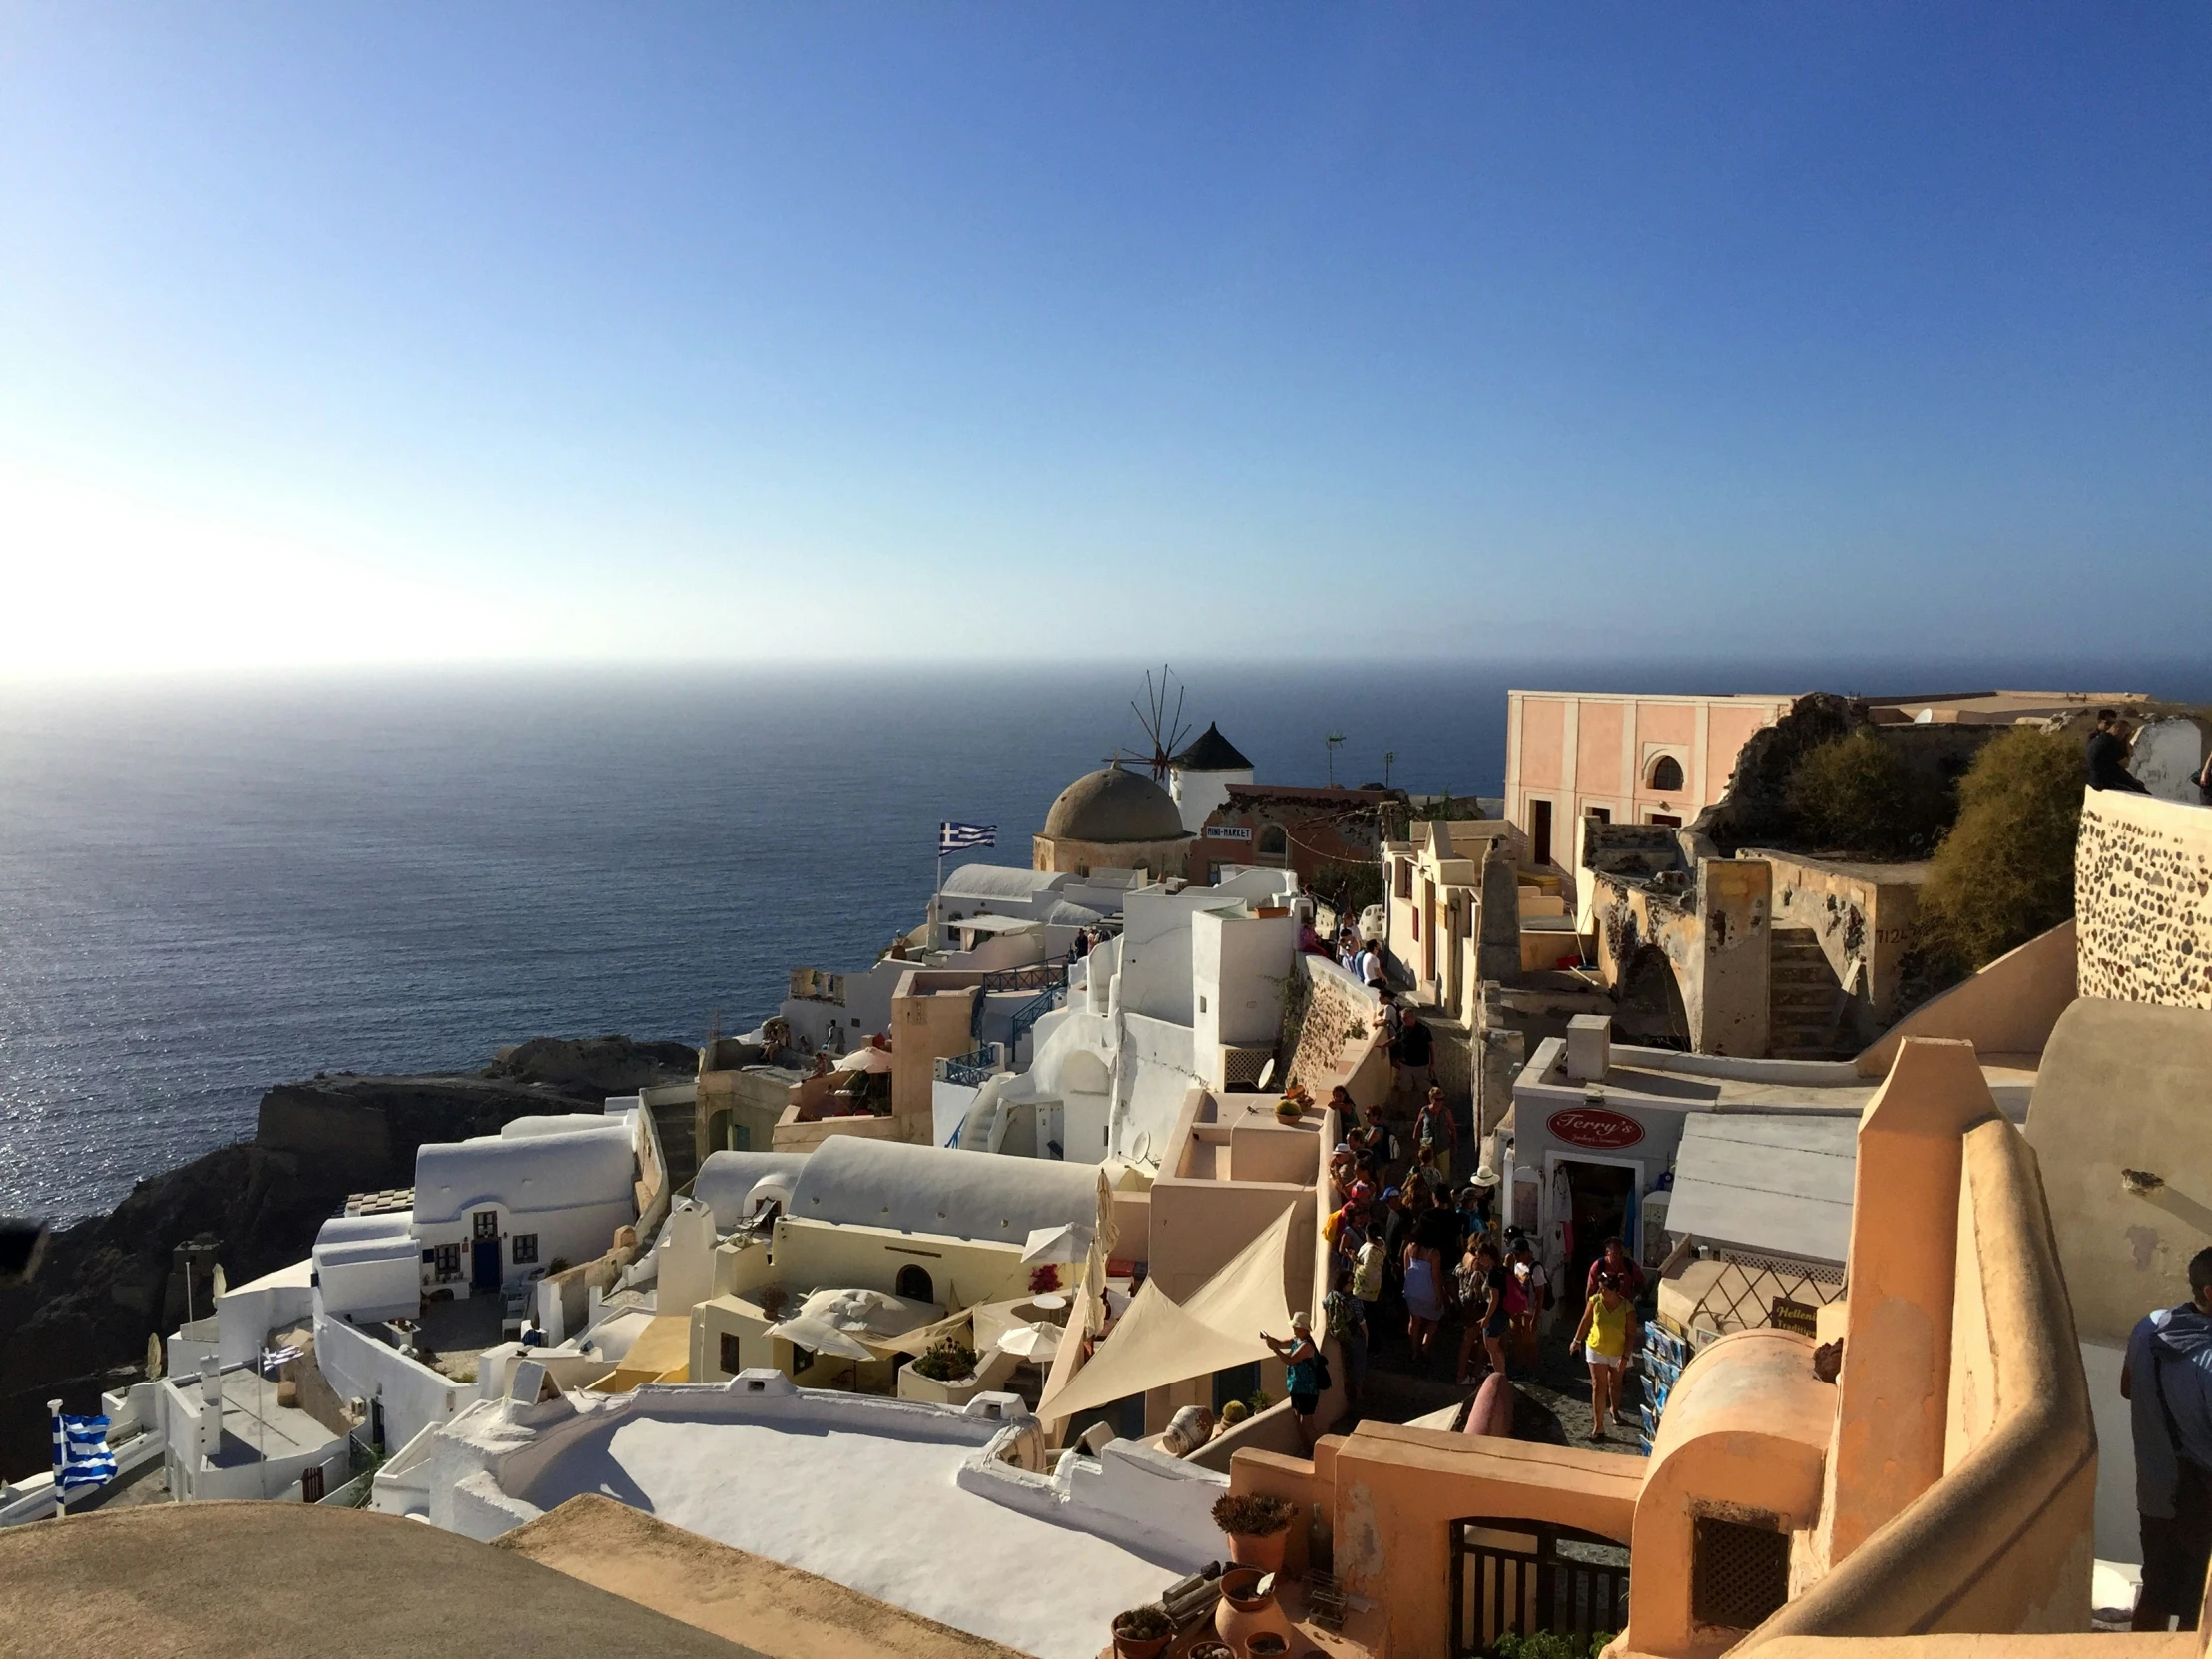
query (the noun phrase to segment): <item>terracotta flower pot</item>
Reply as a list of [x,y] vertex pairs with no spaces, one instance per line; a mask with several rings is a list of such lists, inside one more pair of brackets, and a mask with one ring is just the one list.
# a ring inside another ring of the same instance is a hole
[[1114,1652],[1118,1659],[1160,1659],[1174,1639],[1172,1635],[1145,1638],[1126,1636],[1116,1632],[1113,1639]]
[[1222,1598],[1216,1609],[1216,1633],[1234,1654],[1245,1655],[1251,1638],[1266,1631],[1282,1636],[1287,1643],[1295,1632],[1272,1592],[1259,1593],[1258,1586],[1265,1573],[1256,1567],[1232,1566],[1222,1575]]
[[1281,1633],[1271,1630],[1264,1630],[1255,1633],[1246,1639],[1245,1652],[1247,1659],[1282,1659],[1289,1653],[1289,1641]]
[[1232,1564],[1255,1567],[1265,1572],[1278,1572],[1282,1569],[1288,1537],[1288,1528],[1265,1535],[1226,1533]]

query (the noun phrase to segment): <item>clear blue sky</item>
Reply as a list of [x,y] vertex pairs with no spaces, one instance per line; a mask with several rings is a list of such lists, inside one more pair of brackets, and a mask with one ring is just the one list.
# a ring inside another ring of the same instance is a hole
[[0,672],[469,658],[1129,657],[1354,653],[1788,656],[1797,650],[2203,654],[2212,632],[2212,9],[2200,6],[796,5],[6,4],[0,7]]

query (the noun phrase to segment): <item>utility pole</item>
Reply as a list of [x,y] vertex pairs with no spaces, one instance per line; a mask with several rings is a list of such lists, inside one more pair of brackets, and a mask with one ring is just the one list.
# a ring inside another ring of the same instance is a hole
[[1334,756],[1338,747],[1347,741],[1345,734],[1337,731],[1325,735],[1325,742],[1328,758],[1328,779],[1330,786],[1334,788]]
[[1385,788],[1389,787],[1391,772],[1395,757],[1394,751],[1386,751],[1383,757],[1385,764],[1385,771],[1384,784]]

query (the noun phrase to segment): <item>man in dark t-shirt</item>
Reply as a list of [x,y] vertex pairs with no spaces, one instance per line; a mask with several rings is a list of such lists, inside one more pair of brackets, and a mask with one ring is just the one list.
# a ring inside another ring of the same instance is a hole
[[1415,1008],[1407,1005],[1400,1017],[1398,1034],[1393,1045],[1392,1056],[1397,1068],[1395,1079],[1398,1089],[1417,1101],[1425,1095],[1433,1059],[1433,1035],[1421,1021]]
[[2129,750],[2125,728],[2120,724],[2117,711],[2107,708],[2098,711],[2095,730],[2088,741],[2086,755],[2089,786],[2093,789],[2149,794],[2147,788],[2126,769]]

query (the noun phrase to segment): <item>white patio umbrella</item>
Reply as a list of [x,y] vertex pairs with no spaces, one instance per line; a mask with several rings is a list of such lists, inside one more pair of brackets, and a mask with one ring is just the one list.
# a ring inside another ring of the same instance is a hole
[[995,1345],[999,1351],[1040,1364],[1047,1363],[1057,1354],[1062,1333],[1055,1327],[1044,1324],[1028,1324],[1012,1328],[1001,1334]]
[[893,1070],[892,1057],[887,1051],[869,1046],[851,1052],[834,1062],[832,1069],[837,1073],[854,1074],[864,1073],[887,1074]]

